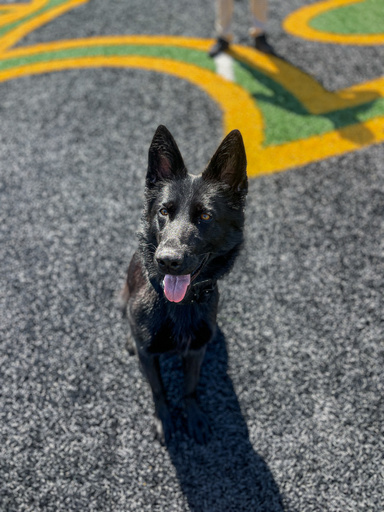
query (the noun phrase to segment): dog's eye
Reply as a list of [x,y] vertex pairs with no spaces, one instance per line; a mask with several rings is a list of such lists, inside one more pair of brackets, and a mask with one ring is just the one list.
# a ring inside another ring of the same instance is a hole
[[163,216],[167,216],[168,214],[168,210],[165,208],[161,208],[160,210],[160,214]]
[[208,221],[211,220],[212,216],[210,214],[206,213],[202,213],[200,216],[200,219],[204,221]]

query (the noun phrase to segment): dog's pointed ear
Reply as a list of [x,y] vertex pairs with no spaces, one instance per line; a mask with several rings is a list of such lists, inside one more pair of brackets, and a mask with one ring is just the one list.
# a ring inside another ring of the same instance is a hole
[[203,179],[209,181],[219,181],[228,185],[233,191],[246,193],[248,185],[246,170],[247,165],[245,148],[240,130],[233,130],[227,135],[218,148],[202,175]]
[[175,178],[181,178],[187,176],[187,171],[184,164],[183,159],[176,143],[173,137],[169,131],[165,126],[161,125],[157,128],[149,149],[148,158],[148,167],[146,179],[146,183],[148,187],[151,187],[159,181]]

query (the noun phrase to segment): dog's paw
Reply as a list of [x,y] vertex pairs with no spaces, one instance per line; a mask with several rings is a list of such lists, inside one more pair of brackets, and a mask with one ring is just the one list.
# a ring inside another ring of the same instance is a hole
[[136,344],[130,334],[127,337],[126,344],[126,348],[130,356],[133,356],[137,354],[137,349]]
[[206,444],[209,440],[211,436],[211,430],[209,422],[207,417],[203,411],[199,407],[196,403],[188,405],[187,412],[187,425],[189,434],[197,443],[202,444]]
[[120,311],[123,318],[127,318],[127,306],[129,294],[127,285],[125,285],[125,286],[120,292],[115,295],[115,303],[117,307]]
[[173,423],[169,411],[163,411],[160,417],[155,416],[154,421],[155,437],[163,446],[169,443],[174,435],[175,431]]

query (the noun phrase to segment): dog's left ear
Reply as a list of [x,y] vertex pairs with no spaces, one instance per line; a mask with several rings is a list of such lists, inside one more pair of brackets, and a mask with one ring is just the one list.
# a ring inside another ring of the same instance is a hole
[[169,131],[165,126],[161,125],[157,128],[149,149],[148,160],[148,167],[146,179],[146,183],[149,188],[154,185],[159,181],[175,178],[182,178],[186,176],[187,172],[179,149],[173,137]]
[[245,149],[242,136],[239,130],[233,130],[227,135],[218,148],[202,175],[203,179],[209,181],[220,181],[230,186],[233,191],[246,193],[248,185],[246,170],[247,165]]

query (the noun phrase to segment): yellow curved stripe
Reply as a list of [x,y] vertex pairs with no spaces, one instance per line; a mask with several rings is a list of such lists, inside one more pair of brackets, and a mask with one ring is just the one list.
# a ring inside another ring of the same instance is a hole
[[[39,43],[32,46],[22,47],[15,48],[7,51],[6,57],[18,57],[34,55],[50,51],[66,50],[77,48],[84,48],[98,46],[107,46],[126,45],[171,46],[187,48],[204,51],[207,51],[214,41],[213,39],[203,39],[178,36],[156,35],[126,35],[118,36],[99,36],[69,40],[63,40],[44,43]],[[89,0],[79,0],[86,3]]]
[[[236,128],[241,129],[247,151],[249,175],[254,176],[280,171],[384,141],[384,117],[329,132],[323,135],[263,148],[263,122],[261,114],[252,98],[245,90],[210,71],[191,64],[163,58],[118,55],[60,59],[28,65],[0,72],[0,82],[22,76],[71,69],[95,67],[117,67],[142,69],[169,74],[188,81],[202,89],[217,103],[223,112],[224,133]],[[264,55],[249,48],[233,46],[234,55],[269,76],[293,94],[313,114],[324,114],[333,110],[355,106],[384,96],[384,77],[333,93],[326,90],[309,76],[280,59]],[[130,45],[169,45],[206,51],[213,41],[173,36],[109,36],[39,44],[31,47],[10,48],[23,36],[66,11],[90,0],[69,0],[68,2],[48,11],[10,32],[0,40],[0,52],[2,59],[42,54],[50,51],[99,46]],[[27,8],[33,10],[44,5],[47,0],[35,0],[29,5],[20,6],[13,11],[9,8],[9,14],[25,15]],[[340,3],[347,0],[332,0],[333,5]],[[319,3],[330,5],[331,1]]]
[[[52,20],[69,10],[84,3],[86,3],[90,0],[71,0],[66,3],[51,9],[15,28],[5,35],[0,40],[0,53],[3,52],[15,44],[23,37],[32,31],[38,28],[44,24]],[[34,12],[47,3],[47,0],[36,0],[32,3],[30,12]],[[20,17],[24,17],[26,11],[20,9]]]
[[35,0],[28,4],[16,4],[12,5],[6,4],[0,4],[0,10],[10,11],[0,16],[0,28],[10,23],[15,22],[28,15],[35,12],[46,4],[47,4],[48,0]]
[[311,137],[280,145],[268,147],[262,150],[259,156],[259,164],[263,170],[263,174],[268,174],[307,164],[330,157],[339,155],[346,152],[355,151],[374,144],[382,143],[384,140],[384,116],[380,116],[368,121],[363,124],[359,123],[320,135]]
[[260,70],[288,91],[302,103],[309,113],[316,114],[325,114],[337,110],[354,107],[374,100],[384,96],[383,78],[376,79],[345,89],[334,92],[327,91],[322,85],[309,75],[281,59],[257,53],[251,48],[239,46],[234,46],[232,53],[234,57],[247,63],[252,67]]
[[131,56],[105,56],[96,57],[60,60],[34,64],[0,72],[0,82],[27,75],[71,69],[98,67],[117,67],[142,69],[165,73],[187,80],[202,89],[219,104],[223,112],[225,133],[235,128],[240,129],[243,135],[248,157],[248,171],[250,177],[284,170],[364,147],[384,140],[384,117],[379,117],[367,122],[347,127],[324,134],[276,146],[262,148],[262,118],[251,97],[238,85],[231,83],[209,71],[193,65],[166,59]]
[[[283,60],[276,57],[267,56],[248,47],[233,45],[231,53],[234,57],[247,63],[262,72],[281,85],[299,100],[308,111],[313,114],[325,114],[333,111],[360,105],[384,96],[383,78],[376,79],[345,89],[334,92],[328,91],[312,77]],[[6,57],[21,57],[54,51],[100,46],[131,45],[166,46],[164,45],[207,51],[212,43],[212,39],[202,39],[173,36],[151,36],[134,35],[130,36],[106,36],[38,44],[31,47],[21,47],[10,50],[6,53]]]
[[292,35],[306,39],[326,43],[331,43],[353,45],[380,45],[384,44],[384,34],[373,34],[367,35],[349,34],[338,34],[316,30],[309,25],[311,19],[329,10],[348,5],[365,1],[363,0],[324,0],[317,3],[303,7],[289,15],[283,22],[283,28]]
[[251,177],[263,172],[259,164],[259,154],[263,139],[263,123],[261,115],[250,95],[236,84],[229,82],[212,72],[194,65],[168,59],[132,56],[98,56],[93,57],[56,60],[28,65],[0,72],[0,82],[28,75],[72,69],[96,67],[110,67],[137,68],[169,74],[188,81],[205,91],[214,101],[218,103],[223,113],[224,131],[226,133],[233,129],[237,128],[241,130],[247,150],[249,173]]

